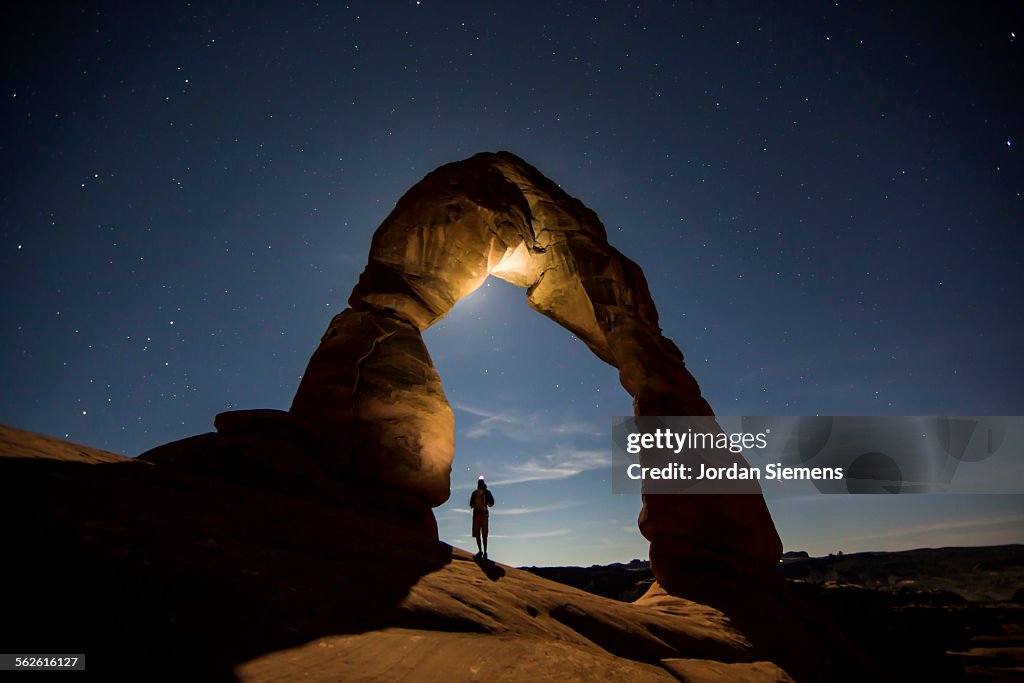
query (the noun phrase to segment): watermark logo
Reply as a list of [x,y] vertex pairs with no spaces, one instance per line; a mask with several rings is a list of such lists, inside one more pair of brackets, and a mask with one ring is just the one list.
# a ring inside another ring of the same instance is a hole
[[798,489],[833,494],[976,493],[1024,493],[1024,416],[915,416],[911,417],[871,416],[720,416],[716,417],[642,416],[612,418],[613,484],[614,492],[689,494],[757,493],[776,487],[790,491]]

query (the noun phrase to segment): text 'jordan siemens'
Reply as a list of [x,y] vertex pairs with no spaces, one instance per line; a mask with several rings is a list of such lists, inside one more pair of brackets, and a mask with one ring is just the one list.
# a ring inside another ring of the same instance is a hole
[[711,466],[701,463],[691,466],[678,463],[670,463],[661,467],[644,467],[637,463],[628,466],[627,473],[630,479],[639,480],[651,479],[670,480],[751,480],[755,479],[778,480],[810,480],[843,479],[843,467],[786,467],[779,463],[766,465],[762,476],[762,468],[748,465],[742,466],[737,463],[727,466]]

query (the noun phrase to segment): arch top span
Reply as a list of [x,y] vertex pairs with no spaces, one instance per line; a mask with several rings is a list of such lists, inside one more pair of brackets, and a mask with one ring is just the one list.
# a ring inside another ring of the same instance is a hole
[[[459,299],[474,291],[491,275],[527,289],[528,305],[569,330],[603,360],[617,368],[622,386],[632,395],[636,415],[713,415],[677,346],[661,333],[657,312],[641,268],[608,243],[606,231],[596,214],[522,159],[508,152],[484,153],[437,168],[408,190],[374,234],[367,265],[349,297],[349,308],[335,316],[307,368],[290,409],[314,425],[328,448],[328,464],[339,472],[365,477],[418,495],[433,506],[448,499],[454,444],[454,419],[440,382],[420,332],[445,316]],[[782,547],[761,496],[731,496],[729,500],[703,496],[648,496],[640,520],[641,532],[666,556],[690,553],[695,546],[723,557],[738,555],[774,564]],[[710,532],[696,526],[715,519]],[[733,540],[711,534],[728,530]]]
[[[575,333],[597,356],[621,370],[627,365],[624,385],[635,398],[637,394],[626,382],[639,372],[628,353],[615,354],[615,347],[627,352],[632,345],[611,343],[614,338],[642,328],[649,333],[632,344],[661,346],[652,352],[674,356],[681,366],[682,357],[677,348],[660,335],[657,312],[640,268],[608,243],[606,230],[595,213],[519,157],[507,152],[478,154],[466,160],[441,166],[405,194],[374,234],[368,263],[348,302],[354,310],[377,309],[423,330],[445,316],[457,301],[481,286],[489,274],[527,289],[528,305]],[[709,408],[697,401],[692,414],[708,414]]]

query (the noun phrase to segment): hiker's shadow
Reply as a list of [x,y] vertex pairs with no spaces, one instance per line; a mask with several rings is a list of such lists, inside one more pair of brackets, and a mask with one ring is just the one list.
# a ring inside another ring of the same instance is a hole
[[489,559],[474,556],[474,561],[481,569],[486,576],[492,581],[497,581],[504,577],[506,573],[504,569]]

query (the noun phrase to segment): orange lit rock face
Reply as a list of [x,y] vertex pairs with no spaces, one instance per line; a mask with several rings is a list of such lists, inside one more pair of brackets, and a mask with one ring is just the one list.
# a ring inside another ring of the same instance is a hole
[[[610,245],[597,215],[517,156],[485,153],[438,168],[408,191],[373,236],[369,261],[349,299],[349,308],[333,319],[302,380],[290,411],[311,423],[326,446],[325,465],[339,473],[352,473],[417,495],[434,507],[446,501],[450,492],[450,469],[454,451],[453,416],[420,332],[446,315],[458,300],[475,290],[491,275],[526,288],[528,304],[575,334],[599,357],[618,369],[622,386],[633,396],[636,415],[713,415],[675,344],[661,334],[657,313],[641,269]],[[761,496],[648,496],[639,520],[642,533],[652,542],[652,559],[667,570],[694,555],[730,564],[772,566],[782,551],[780,541]],[[670,588],[671,575],[661,582]]]
[[454,418],[418,328],[382,309],[367,308],[362,310],[349,308],[334,318],[310,362],[290,412],[306,417],[324,445],[319,461],[331,474],[364,478],[416,494],[434,507],[448,499],[454,443]]

